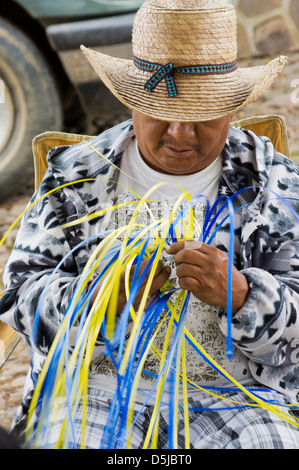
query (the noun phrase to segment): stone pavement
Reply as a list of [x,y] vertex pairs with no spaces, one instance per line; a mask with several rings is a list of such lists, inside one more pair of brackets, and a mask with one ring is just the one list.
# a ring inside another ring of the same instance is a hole
[[[16,409],[22,400],[23,390],[30,359],[30,351],[25,341],[20,340],[12,354],[4,366],[0,370],[0,426],[8,430],[10,429],[12,420],[15,413]],[[25,208],[29,199],[29,195],[24,195],[8,202],[0,208],[0,240],[6,232]],[[3,246],[0,246],[0,292],[3,292],[2,275],[3,268],[7,260],[18,228],[14,228],[11,232]]]
[[[290,64],[282,74],[275,82],[271,89],[264,94],[264,96],[254,103],[250,104],[246,109],[238,113],[234,118],[237,120],[247,116],[266,114],[272,113],[284,115],[286,119],[290,144],[290,148],[294,159],[299,165],[299,139],[298,132],[299,126],[299,53],[292,53],[290,56]],[[21,340],[7,362],[0,371],[0,425],[9,430],[11,424],[12,418],[22,398],[23,387],[30,359],[30,354],[28,346]],[[24,209],[29,199],[29,193],[8,201],[0,207],[0,239],[6,231]],[[3,246],[0,249],[0,275],[8,257],[12,246],[17,229],[13,229]],[[259,59],[257,60],[249,60],[238,65],[252,65],[266,63],[266,59]],[[83,133],[90,134],[95,133],[98,129],[92,128]],[[3,285],[1,285],[1,275],[0,276],[0,293],[3,289]],[[296,79],[298,83],[295,84]]]
[[280,53],[281,51],[298,50],[299,36],[299,0],[232,0],[232,3],[235,7],[237,11],[238,23],[238,35],[239,57],[256,57],[267,54]]

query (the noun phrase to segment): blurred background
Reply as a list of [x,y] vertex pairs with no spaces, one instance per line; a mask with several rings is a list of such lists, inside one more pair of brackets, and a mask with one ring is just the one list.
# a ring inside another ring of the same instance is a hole
[[[0,240],[24,209],[34,189],[32,146],[32,137],[49,130],[62,131],[94,135],[130,116],[129,112],[122,106],[102,84],[79,49],[80,43],[116,57],[131,58],[131,48],[130,44],[132,24],[135,11],[144,2],[134,0],[7,0],[0,3]],[[267,92],[257,101],[238,113],[236,120],[255,115],[278,114],[285,116],[292,158],[299,164],[299,139],[298,134],[299,112],[299,0],[231,0],[237,10],[238,15],[239,67],[263,64],[280,54],[289,55],[289,64]],[[6,364],[0,371],[0,426],[9,429],[12,417],[21,400],[24,382],[28,367],[29,353],[27,346],[20,342]],[[17,230],[16,225],[0,248],[0,293],[3,289],[1,273],[11,250]]]

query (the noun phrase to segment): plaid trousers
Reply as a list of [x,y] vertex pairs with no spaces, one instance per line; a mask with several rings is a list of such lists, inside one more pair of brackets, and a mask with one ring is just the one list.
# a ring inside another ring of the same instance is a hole
[[[221,399],[201,391],[191,394],[188,399],[189,411],[189,419],[190,449],[299,449],[299,428],[264,407],[256,406],[249,406],[254,403],[250,397],[239,389],[235,391],[216,391],[221,397],[245,404],[236,408],[235,404]],[[91,388],[88,393],[84,443],[86,448],[95,449],[103,448],[103,444],[102,440],[105,427],[109,421],[109,407],[113,396],[105,391]],[[135,419],[130,438],[130,449],[142,449],[154,406],[142,406],[135,404]],[[43,436],[43,448],[54,448],[60,433],[62,421],[66,411],[65,400],[57,406],[54,417]],[[168,429],[171,412],[168,404],[163,404],[160,409],[159,422],[158,449],[169,449]],[[81,416],[82,404],[80,404],[73,422],[74,426],[74,434],[69,436],[68,448],[79,448],[82,444],[83,429]],[[288,414],[291,419],[295,415],[286,407],[287,399],[282,395],[275,392],[258,391],[258,396],[267,400],[274,400],[280,410]],[[183,405],[178,407],[178,427],[177,444],[179,449],[185,449],[185,423],[183,413]],[[105,448],[126,448],[124,441],[113,438],[111,442],[107,441]],[[120,412],[118,419],[122,417]]]

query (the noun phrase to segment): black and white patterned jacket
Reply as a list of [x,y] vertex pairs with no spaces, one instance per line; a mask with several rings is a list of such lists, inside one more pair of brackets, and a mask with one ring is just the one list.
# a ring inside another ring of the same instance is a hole
[[[233,196],[240,192],[233,202],[240,208],[241,228],[238,232],[240,251],[236,266],[247,277],[250,287],[249,295],[244,305],[233,319],[232,332],[234,343],[249,359],[250,372],[258,382],[285,394],[293,402],[299,401],[299,217],[299,168],[289,159],[275,151],[271,142],[266,137],[257,137],[249,131],[237,128],[231,128],[222,156],[223,168],[219,186],[219,195]],[[134,136],[133,122],[127,121],[92,139],[89,143],[114,164],[110,164],[104,160],[85,143],[52,149],[48,154],[49,167],[42,183],[31,202],[38,200],[25,215],[12,253],[4,273],[6,291],[0,300],[0,318],[20,333],[30,343],[32,322],[39,298],[49,280],[53,270],[66,254],[91,235],[93,221],[63,230],[60,225],[112,204],[114,195],[114,182],[118,171],[115,166],[119,163],[125,148]],[[63,319],[64,313],[94,244],[89,242],[69,256],[62,265],[47,287],[47,293],[42,305],[37,340],[31,369],[28,375],[23,406],[20,410],[18,420],[25,414],[39,370]],[[227,222],[220,231],[217,246],[224,251],[228,251],[229,227]],[[219,314],[219,325],[225,335],[227,330],[225,311]],[[42,195],[60,186],[60,188],[42,199]],[[293,213],[280,198],[284,198],[293,209]],[[102,228],[106,223],[106,215],[102,221]],[[82,180],[76,184],[66,185],[77,180]]]

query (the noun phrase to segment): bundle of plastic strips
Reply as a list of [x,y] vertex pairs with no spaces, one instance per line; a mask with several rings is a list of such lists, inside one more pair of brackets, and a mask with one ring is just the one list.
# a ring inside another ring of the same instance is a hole
[[[27,439],[38,448],[47,448],[47,432],[56,413],[64,409],[55,446],[59,448],[73,447],[77,441],[74,421],[80,419],[81,429],[80,447],[85,448],[88,390],[90,367],[95,346],[99,338],[104,344],[103,353],[110,361],[116,377],[116,385],[99,448],[130,448],[133,425],[148,403],[153,399],[154,405],[143,446],[154,448],[158,445],[160,408],[166,399],[169,407],[168,448],[177,449],[179,396],[183,395],[183,409],[185,432],[185,449],[190,448],[189,427],[188,388],[192,387],[224,400],[222,395],[217,395],[217,387],[205,387],[188,379],[188,368],[186,364],[186,347],[187,343],[214,369],[227,380],[230,386],[241,391],[252,399],[252,404],[236,402],[226,397],[229,406],[239,407],[248,406],[263,407],[285,420],[299,427],[297,419],[281,409],[281,404],[261,398],[255,391],[244,387],[225,371],[202,347],[186,328],[190,293],[169,281],[160,289],[155,298],[149,300],[149,292],[157,265],[166,247],[174,241],[195,239],[211,244],[221,226],[229,220],[230,232],[227,294],[227,355],[231,358],[233,353],[231,331],[232,313],[231,282],[234,242],[234,211],[233,200],[237,194],[232,197],[221,196],[211,208],[208,202],[202,226],[194,218],[193,207],[203,196],[192,198],[182,189],[182,194],[175,203],[168,218],[155,219],[148,203],[151,195],[161,184],[148,191],[145,196],[134,202],[136,208],[128,224],[118,228],[95,234],[91,239],[101,239],[87,263],[64,315],[64,319],[52,345],[37,383],[30,407],[27,431]],[[150,353],[155,356],[158,366],[157,374],[152,374],[151,390],[145,392],[139,387],[142,375],[151,375],[144,366]],[[116,314],[121,274],[125,270],[127,302],[120,316]],[[40,297],[33,325],[32,340],[34,344],[38,328],[41,305],[46,294],[51,278]],[[139,211],[145,207],[149,212],[152,222],[144,227],[136,222]],[[154,343],[161,327],[167,328],[163,346],[160,350]],[[99,217],[109,210],[118,210],[118,205],[63,226],[64,228],[94,217]],[[136,394],[141,391],[144,395],[144,401],[135,412]],[[144,282],[142,299],[135,310],[134,303],[137,293]],[[184,232],[181,236],[176,229],[185,215],[189,223],[183,223]],[[70,338],[75,328],[76,336],[74,347],[70,349]],[[298,217],[287,201],[282,202],[298,221]],[[145,270],[139,269],[143,259],[148,261]],[[65,259],[65,257],[52,273],[53,277]],[[183,200],[188,200],[182,211],[181,204]],[[277,194],[271,193],[269,197],[280,198]],[[0,242],[2,244],[12,227]],[[89,243],[89,238],[80,244]],[[67,257],[77,250],[78,245]],[[293,408],[297,405],[285,405]],[[32,417],[38,417],[37,423]]]

